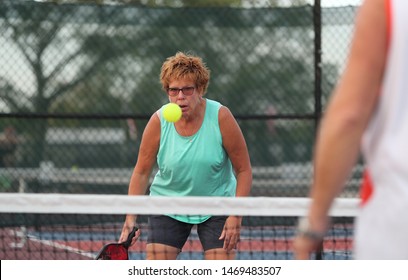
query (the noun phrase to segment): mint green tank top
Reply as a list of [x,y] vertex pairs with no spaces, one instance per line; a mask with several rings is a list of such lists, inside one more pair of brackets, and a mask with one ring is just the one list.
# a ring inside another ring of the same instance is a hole
[[[161,128],[160,145],[157,157],[158,169],[150,188],[150,196],[225,196],[223,197],[235,196],[236,184],[236,179],[234,175],[231,162],[223,146],[221,134],[218,121],[218,114],[221,104],[212,100],[206,99],[206,105],[204,119],[201,127],[194,135],[187,137],[182,136],[178,134],[173,123],[165,121],[162,115],[162,107],[160,111]],[[178,220],[186,223],[199,224],[210,218],[210,215],[200,216],[168,215]]]

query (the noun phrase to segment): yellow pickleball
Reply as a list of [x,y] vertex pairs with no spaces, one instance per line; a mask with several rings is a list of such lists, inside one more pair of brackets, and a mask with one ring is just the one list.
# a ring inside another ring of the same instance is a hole
[[170,103],[166,105],[165,106],[163,109],[163,116],[166,121],[171,122],[176,122],[180,119],[182,115],[182,111],[179,105],[178,105],[174,103]]

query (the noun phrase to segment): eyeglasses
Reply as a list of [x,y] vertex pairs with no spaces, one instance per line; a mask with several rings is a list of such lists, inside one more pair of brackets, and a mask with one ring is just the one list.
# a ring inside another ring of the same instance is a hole
[[187,87],[179,88],[167,88],[167,94],[170,96],[174,97],[178,95],[181,90],[184,96],[190,96],[194,93],[195,87],[191,86]]

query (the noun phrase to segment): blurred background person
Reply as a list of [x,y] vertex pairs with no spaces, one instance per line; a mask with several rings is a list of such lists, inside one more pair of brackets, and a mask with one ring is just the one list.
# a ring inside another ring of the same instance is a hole
[[14,127],[12,126],[9,126],[5,127],[3,132],[0,136],[0,167],[11,167],[15,165],[16,161],[16,152],[18,144],[18,138],[17,133]]

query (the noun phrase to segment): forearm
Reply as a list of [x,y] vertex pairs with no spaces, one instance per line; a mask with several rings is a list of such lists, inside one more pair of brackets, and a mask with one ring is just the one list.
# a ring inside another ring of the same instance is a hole
[[[145,195],[146,193],[149,182],[150,174],[140,173],[135,170],[134,170],[131,177],[128,190],[128,195]],[[137,214],[131,213],[133,214],[127,214],[126,217],[126,224],[128,224],[133,226],[136,222],[137,218]]]
[[351,115],[340,115],[335,112],[329,113],[322,125],[321,130],[316,147],[314,165],[314,179],[311,191],[312,204],[310,210],[310,216],[311,220],[320,220],[319,225],[315,225],[322,230],[322,223],[327,217],[332,204],[335,198],[342,190],[358,157],[360,148],[360,141],[364,128],[364,124],[358,121],[358,118]]
[[241,171],[237,173],[236,178],[237,178],[236,197],[244,197],[249,196],[251,190],[252,182],[252,173],[251,169],[246,170],[242,171]]
[[129,185],[128,191],[128,195],[145,195],[148,187],[150,176],[150,172],[140,172],[135,169],[132,174]]

